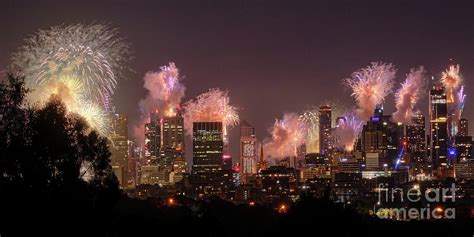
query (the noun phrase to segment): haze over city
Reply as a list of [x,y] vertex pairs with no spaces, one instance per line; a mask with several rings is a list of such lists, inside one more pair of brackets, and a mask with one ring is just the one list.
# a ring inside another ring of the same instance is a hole
[[[429,75],[439,78],[452,59],[461,65],[462,74],[468,82],[472,74],[473,48],[471,41],[474,33],[471,19],[470,2],[449,3],[441,1],[404,1],[395,3],[371,1],[354,2],[350,1],[306,1],[291,3],[283,1],[259,2],[246,1],[236,2],[222,2],[210,1],[181,4],[187,1],[167,2],[142,1],[138,3],[126,1],[93,1],[69,2],[48,0],[40,3],[35,1],[4,1],[0,20],[3,31],[0,40],[0,68],[5,68],[9,62],[10,55],[22,45],[23,39],[40,29],[47,29],[54,25],[81,23],[111,23],[131,45],[134,54],[130,66],[135,72],[119,83],[113,98],[117,111],[126,113],[132,121],[139,118],[138,103],[147,93],[143,88],[143,77],[147,71],[158,71],[160,67],[174,61],[180,70],[186,90],[184,102],[214,87],[229,91],[231,103],[239,109],[239,115],[255,126],[260,140],[271,135],[267,132],[277,118],[281,118],[285,112],[299,113],[310,106],[318,106],[325,102],[333,102],[344,108],[351,108],[354,104],[350,89],[342,86],[342,79],[349,77],[352,72],[375,61],[392,63],[397,66],[396,88],[403,80],[405,75],[412,67],[424,65]],[[384,105],[388,112],[394,111],[393,96],[389,94]],[[427,100],[425,95],[417,106],[423,113],[427,113]],[[230,132],[230,142],[238,140],[238,132],[236,128]],[[236,144],[231,147],[233,159],[238,159],[238,148]],[[473,112],[466,105],[465,116],[471,118]],[[466,94],[472,94],[472,87],[466,83]],[[189,149],[187,159],[191,160]]]
[[62,236],[139,236],[168,233],[178,236],[296,236],[329,232],[330,236],[403,236],[408,233],[420,236],[471,236],[474,231],[474,111],[472,105],[474,66],[474,3],[470,1],[352,1],[348,0],[296,1],[213,1],[162,1],[100,0],[66,1],[1,0],[0,10],[0,237],[29,235]]

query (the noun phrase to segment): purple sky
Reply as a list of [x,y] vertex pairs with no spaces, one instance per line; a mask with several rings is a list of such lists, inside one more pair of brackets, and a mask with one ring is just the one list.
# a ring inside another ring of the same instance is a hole
[[[133,46],[135,59],[130,67],[137,73],[119,85],[114,98],[118,112],[126,112],[132,120],[139,115],[137,104],[144,95],[142,76],[149,70],[158,70],[161,65],[174,61],[185,77],[183,83],[187,86],[186,99],[192,98],[212,87],[230,90],[231,102],[240,108],[240,116],[256,126],[259,139],[268,136],[267,129],[286,112],[300,112],[309,105],[318,105],[322,102],[335,100],[350,107],[353,103],[349,89],[342,87],[341,80],[357,69],[377,60],[394,63],[398,68],[397,87],[410,67],[424,65],[432,76],[438,77],[451,58],[460,64],[467,86],[467,101],[465,117],[472,120],[471,98],[473,87],[469,84],[474,73],[474,7],[471,2],[439,1],[389,1],[397,3],[390,4],[362,1],[201,1],[129,1],[112,0],[56,1],[49,0],[43,1],[3,0],[0,4],[0,71],[8,64],[11,53],[21,45],[23,39],[36,30],[64,23],[111,23]],[[231,131],[231,143],[234,159],[238,156],[238,128]],[[394,112],[393,96],[388,96],[385,108],[388,113]],[[425,98],[418,107],[426,114],[427,106]]]

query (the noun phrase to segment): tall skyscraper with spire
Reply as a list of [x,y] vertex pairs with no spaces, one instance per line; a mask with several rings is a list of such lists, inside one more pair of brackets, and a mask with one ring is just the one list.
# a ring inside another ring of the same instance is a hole
[[448,158],[447,160],[448,152],[448,121],[447,100],[445,88],[439,83],[435,83],[430,91],[429,98],[429,106],[430,128],[430,143],[431,152],[430,157],[433,165],[433,169],[446,168],[448,164]]
[[263,142],[261,142],[260,149],[259,163],[258,166],[259,166],[258,170],[263,170],[267,169],[267,164],[264,158],[264,147]]

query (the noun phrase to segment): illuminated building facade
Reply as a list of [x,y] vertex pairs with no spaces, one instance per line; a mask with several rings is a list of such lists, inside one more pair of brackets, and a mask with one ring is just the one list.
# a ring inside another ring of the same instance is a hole
[[360,150],[365,153],[379,153],[379,168],[381,168],[385,165],[389,167],[394,167],[401,148],[400,141],[403,136],[403,124],[392,122],[391,115],[383,115],[383,108],[377,108],[375,111],[374,116],[370,118],[366,125],[363,126],[361,144]]
[[[160,157],[158,162],[160,171],[164,174],[164,180],[174,184],[173,178],[172,180],[169,175],[173,173],[174,175],[182,170],[181,166],[182,166],[181,162],[184,158],[184,120],[179,112],[172,116],[168,116],[161,119],[160,126],[161,126],[160,130],[161,132]],[[174,169],[174,163],[177,162],[178,164],[177,170]]]
[[474,180],[474,160],[468,160],[466,161],[462,161],[457,164],[454,164],[455,177],[460,179],[473,180]]
[[458,136],[468,136],[469,134],[468,124],[468,120],[465,118],[461,118],[459,121],[459,127]]
[[412,123],[406,126],[407,150],[411,157],[411,161],[413,170],[415,175],[417,174],[426,173],[431,165],[427,159],[426,140],[425,117],[421,113],[417,113],[412,116]]
[[456,152],[456,163],[458,163],[461,161],[472,160],[472,144],[473,146],[472,137],[470,136],[456,136],[455,142]]
[[167,116],[160,118],[157,112],[150,113],[150,122],[145,125],[145,158],[149,161],[148,163],[158,166],[159,180],[159,184],[171,184],[175,182],[173,176],[175,175],[174,166],[174,162],[179,158],[184,158],[184,153],[185,149],[184,142],[184,120],[181,114],[181,111],[177,109],[173,109]]
[[447,157],[448,149],[448,136],[447,113],[447,106],[446,93],[444,88],[440,84],[435,84],[430,91],[429,100],[430,131],[430,146],[431,152],[430,157],[433,165],[433,169],[444,168],[448,167],[448,161]]
[[223,163],[223,131],[222,122],[193,122],[193,167],[192,169],[193,173],[211,172],[215,172],[222,169]]
[[363,181],[361,173],[353,173],[355,172],[347,173],[343,172],[339,172],[334,175],[333,182],[331,190],[330,198],[337,202],[345,202],[353,200],[360,196],[363,191],[362,191],[366,186]]
[[332,151],[332,146],[333,148],[331,137],[331,115],[332,111],[330,106],[328,105],[324,105],[319,107],[319,131],[320,153],[328,159],[330,159],[330,158]]
[[128,141],[128,126],[127,117],[123,114],[111,114],[111,122],[112,126],[111,133],[109,137],[109,140],[111,144],[110,148],[111,154],[111,162],[112,168],[119,181],[120,185],[123,187],[128,187],[128,148],[129,150]]
[[295,169],[282,166],[270,166],[269,168],[260,172],[259,175],[260,190],[267,197],[284,196],[288,196],[292,195],[296,192],[297,184],[297,177]]
[[240,125],[240,160],[239,158],[240,166],[240,180],[244,183],[251,177],[257,175],[257,165],[258,161],[257,150],[257,141],[255,133],[255,128],[250,125],[247,121],[243,120]]
[[225,169],[224,156],[224,151],[223,128],[222,122],[193,122],[193,160],[192,173],[188,180],[193,187],[194,196],[199,197],[214,195],[224,195],[226,199],[233,191],[235,192],[233,181],[232,167],[229,169]]
[[150,122],[146,124],[145,125],[145,157],[150,160],[156,162],[158,157],[160,153],[161,135],[161,128],[160,119],[158,118],[158,114],[153,112],[154,113],[150,113]]

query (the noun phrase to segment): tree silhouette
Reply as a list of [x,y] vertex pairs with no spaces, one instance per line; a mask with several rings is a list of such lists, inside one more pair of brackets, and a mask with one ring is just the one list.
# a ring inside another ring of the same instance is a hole
[[[45,215],[60,220],[64,218],[82,218],[91,212],[98,213],[111,208],[120,196],[118,181],[114,174],[110,165],[110,153],[108,147],[107,138],[99,136],[96,132],[90,129],[85,120],[76,114],[68,113],[65,106],[58,97],[52,96],[44,106],[40,107],[27,104],[25,100],[29,91],[25,89],[23,78],[8,74],[5,80],[0,82],[0,206],[3,216],[8,215],[11,223],[16,215],[20,215],[17,210],[22,210],[32,217],[32,222],[37,221]],[[88,171],[93,174],[86,180],[84,170]],[[18,219],[26,220],[23,216]]]

